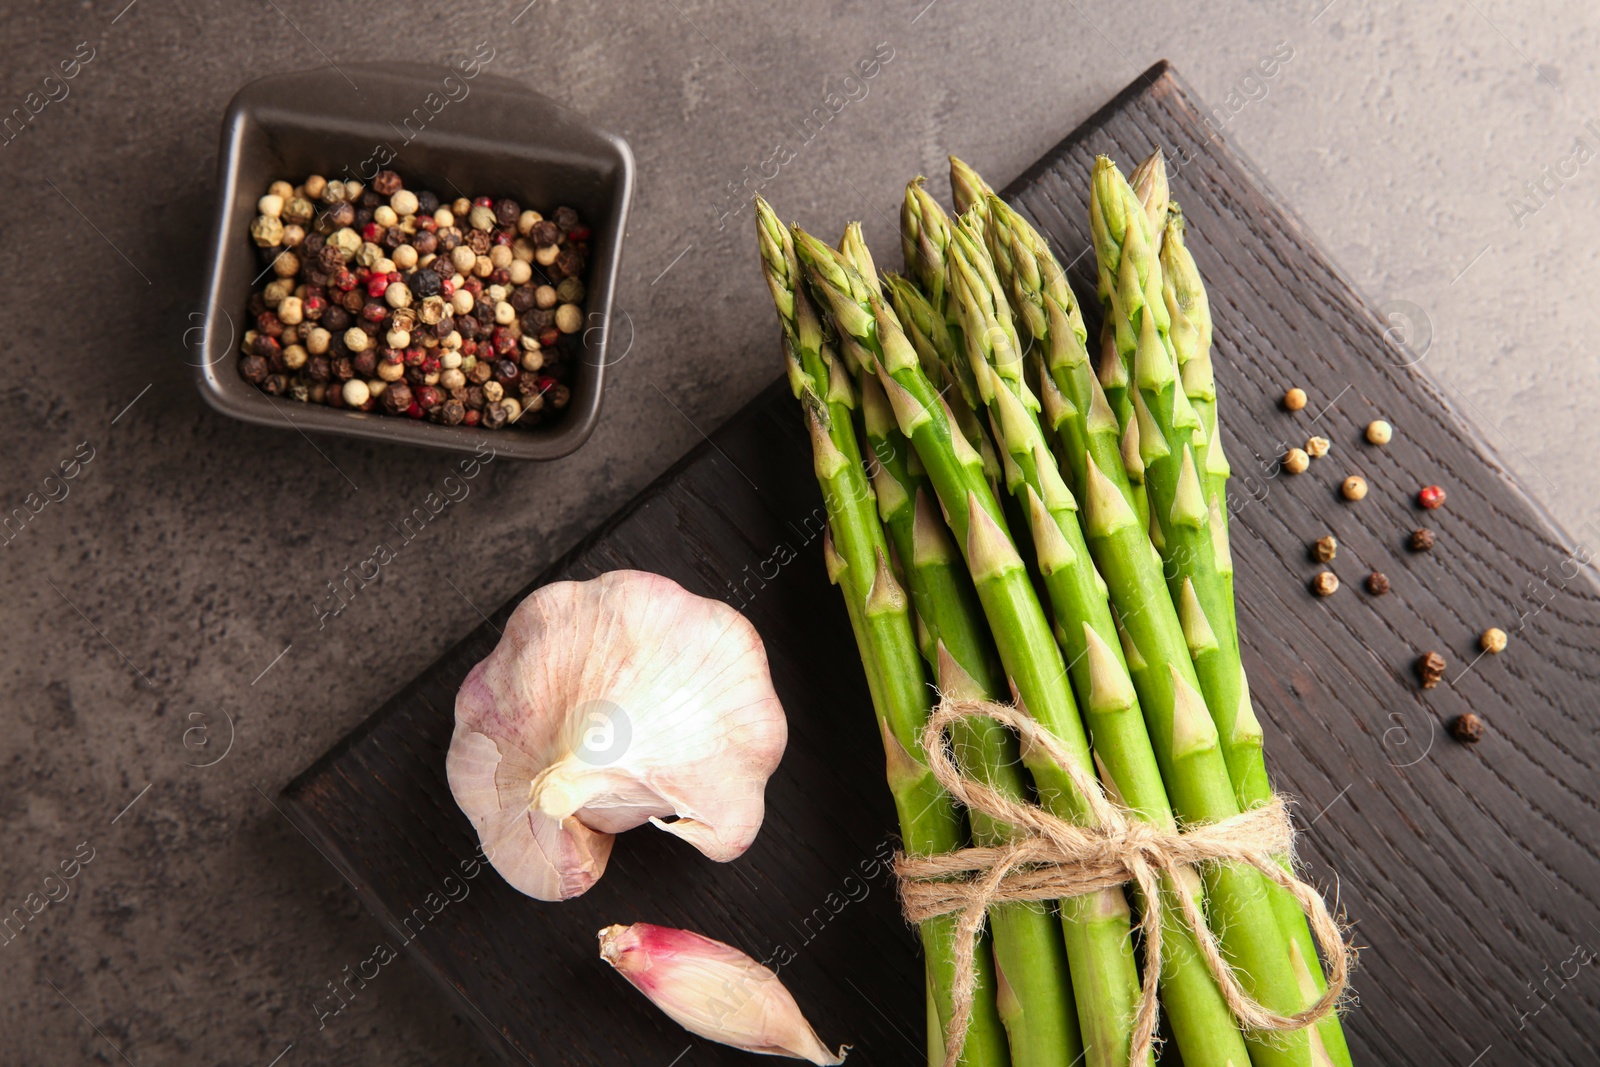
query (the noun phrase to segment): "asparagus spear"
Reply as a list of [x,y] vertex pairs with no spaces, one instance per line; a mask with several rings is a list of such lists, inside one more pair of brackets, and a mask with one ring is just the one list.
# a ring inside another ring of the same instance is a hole
[[[1069,669],[1093,742],[1095,758],[1103,781],[1142,819],[1170,829],[1176,825],[1107,600],[1107,589],[1094,569],[1078,518],[1076,502],[1061,478],[1032,409],[1038,406],[1024,381],[1009,308],[978,239],[975,209],[964,215],[952,242],[952,275],[948,283],[960,313],[974,376],[988,381],[991,417],[998,441],[1022,479],[1012,490],[1026,503],[1032,522],[1038,563]],[[1164,882],[1165,913],[1161,994],[1187,1067],[1239,1066],[1249,1057],[1242,1036],[1187,927],[1182,923],[1173,886]],[[1020,220],[1008,218],[1009,208],[991,196],[988,233],[992,237],[1004,227],[1015,233]],[[1026,278],[1020,283],[1038,293],[1041,287]],[[1048,326],[1037,326],[1036,339],[1047,337]]]
[[[1239,810],[1242,797],[1270,795],[1261,749],[1262,732],[1245,691],[1233,618],[1231,581],[1218,566],[1210,512],[1196,457],[1206,449],[1205,433],[1180,380],[1170,340],[1170,317],[1162,292],[1161,267],[1151,243],[1150,225],[1134,192],[1107,158],[1097,160],[1095,188],[1123,200],[1124,230],[1111,313],[1120,318],[1113,328],[1116,338],[1134,336],[1132,395],[1151,510],[1149,533],[1165,564],[1165,576],[1193,667],[1185,681],[1204,694],[1210,745],[1219,749],[1227,765],[1231,803],[1201,817],[1220,818]],[[1294,927],[1276,921],[1283,908],[1273,898],[1282,894],[1256,875],[1239,873],[1241,900],[1260,898],[1274,918],[1270,924],[1252,903],[1239,936],[1223,942],[1252,981],[1259,1000],[1278,1011],[1292,1014],[1319,995]],[[1314,1030],[1291,1033],[1272,1045],[1271,1054],[1291,1053],[1291,1062],[1329,1062],[1330,1048],[1345,1052],[1336,1017],[1330,1016]],[[1255,1042],[1256,1060],[1264,1058],[1263,1042]],[[1271,931],[1278,931],[1279,944],[1271,944]]]
[[[818,296],[831,309],[834,323],[877,359],[877,370],[902,432],[911,439],[968,566],[1005,671],[1020,704],[1064,743],[1083,769],[1093,771],[1082,723],[1065,680],[1066,668],[1022,561],[1008,535],[1003,512],[983,474],[981,461],[953,422],[894,316],[832,248],[795,228],[795,249]],[[1088,1064],[1120,1067],[1127,1062],[1138,980],[1131,952],[1129,912],[1121,891],[1110,890],[1062,902],[1063,930]],[[1041,757],[1024,754],[1024,762],[1033,773],[1042,804],[1061,816],[1082,820],[1093,816],[1063,771]]]
[[[1172,203],[1168,214],[1160,250],[1163,299],[1170,317],[1170,342],[1178,361],[1183,390],[1200,421],[1206,442],[1201,473],[1222,603],[1215,607],[1216,625],[1220,630],[1219,645],[1239,651],[1231,553],[1228,544],[1226,484],[1231,472],[1222,448],[1217,419],[1217,401],[1211,360],[1212,322],[1206,293],[1199,271],[1186,245],[1186,221],[1177,204]],[[1297,971],[1314,987],[1317,998],[1326,990],[1326,980],[1317,961],[1317,950],[1305,916],[1291,895],[1274,886],[1269,890],[1281,924],[1292,940]],[[1228,751],[1230,770],[1240,808],[1250,808],[1270,800],[1271,790],[1260,748],[1245,743]],[[1335,1017],[1319,1023],[1319,1032],[1335,1062],[1351,1062],[1342,1028]],[[1249,704],[1248,684],[1240,664],[1239,681],[1241,708]],[[1283,856],[1283,865],[1292,871],[1292,859]]]
[[[933,505],[927,478],[912,462],[914,455],[875,376],[864,372],[858,380],[865,436],[875,458],[873,476],[880,516],[906,575],[924,655],[934,669],[940,690],[952,700],[1002,700],[1003,676],[971,580],[943,522]],[[1045,906],[1013,901],[989,908],[998,986],[997,1007],[1006,1029],[1013,1067],[1049,1067],[1073,1060],[1083,1051],[1058,921]],[[965,772],[1015,800],[1025,797],[1029,785],[1020,767],[1016,740],[1000,723],[986,719],[967,719],[951,730],[958,763]],[[879,295],[877,275],[858,223],[850,223],[838,251]],[[1017,839],[1017,829],[975,812],[969,814],[974,844],[996,847]]]
[[958,215],[963,215],[975,204],[981,205],[987,198],[995,195],[995,190],[970,166],[952,154],[949,159],[953,199]]
[[[929,696],[904,594],[889,567],[887,546],[864,471],[850,415],[856,399],[847,375],[823,334],[821,321],[801,286],[800,268],[789,235],[765,202],[757,198],[757,221],[764,271],[783,328],[786,362],[791,386],[802,403],[812,441],[815,470],[828,515],[828,535],[824,545],[830,578],[843,592],[877,714],[886,755],[887,776],[896,806],[904,845],[909,854],[931,855],[956,849],[964,843],[963,823],[951,799],[931,776],[919,744],[929,710]],[[952,1014],[956,917],[946,915],[920,925],[929,980],[930,1032],[946,1033]],[[979,981],[971,1023],[960,1062],[975,1067],[1006,1067],[1007,1047],[995,1003],[995,982],[986,952],[977,954]],[[931,1066],[943,1063],[942,1042],[927,1049]]]

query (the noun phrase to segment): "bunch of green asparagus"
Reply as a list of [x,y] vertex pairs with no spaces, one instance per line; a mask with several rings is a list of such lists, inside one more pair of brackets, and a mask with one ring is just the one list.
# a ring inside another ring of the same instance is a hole
[[[901,217],[905,273],[879,272],[855,223],[835,247],[779,220],[765,200],[756,204],[763,269],[781,322],[789,381],[805,417],[829,522],[824,551],[830,578],[843,592],[882,734],[905,851],[922,856],[1014,840],[1017,829],[959,809],[931,775],[920,742],[937,697],[1014,702],[1061,741],[1075,762],[1136,817],[1166,830],[1225,819],[1271,798],[1257,722],[1240,662],[1227,527],[1227,463],[1219,438],[1208,301],[1158,152],[1126,177],[1103,156],[1091,174],[1090,215],[1102,326],[1097,357],[1060,260],[1037,231],[965,164],[951,158],[954,217],[915,179],[907,186]],[[993,905],[976,959],[978,986],[965,1012],[953,990],[961,945],[952,915],[921,924],[927,971],[929,1064],[946,1063],[947,1038],[970,1067],[1113,1067],[1177,1057],[1188,1067],[1349,1067],[1351,1060],[1336,1014],[1303,1031],[1243,1032],[1174,902],[1164,909],[1159,987],[1165,1043],[1144,1054],[1134,1039],[1141,984],[1131,916],[1149,903],[1117,887],[1048,904],[1010,901]],[[1247,994],[1269,1010],[1289,1016],[1316,1002],[1327,986],[1300,904],[1251,867],[1219,863],[1163,879],[1161,893],[1175,898],[1180,880],[1196,896]],[[950,737],[962,773],[1075,822],[1094,818],[1069,776],[990,720],[966,719]]]

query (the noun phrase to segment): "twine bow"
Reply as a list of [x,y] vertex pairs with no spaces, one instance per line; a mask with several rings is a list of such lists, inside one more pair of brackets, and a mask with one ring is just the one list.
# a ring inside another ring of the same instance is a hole
[[[1143,898],[1144,975],[1128,1061],[1135,1067],[1149,1062],[1159,1012],[1157,987],[1162,961],[1162,923],[1173,898],[1231,1012],[1246,1031],[1287,1031],[1309,1026],[1333,1011],[1346,990],[1354,955],[1318,891],[1292,874],[1276,857],[1290,854],[1295,836],[1281,798],[1222,821],[1176,831],[1146,823],[1106,797],[1098,781],[1078,765],[1058,740],[1023,711],[997,703],[943,699],[930,717],[921,740],[934,778],[963,806],[1016,828],[1018,839],[1001,847],[976,847],[930,857],[896,857],[904,915],[913,923],[957,913],[953,1010],[946,1037],[945,1067],[955,1067],[971,1020],[975,979],[974,955],[987,908],[996,902],[1057,900],[1135,883]],[[1245,992],[1207,923],[1191,887],[1190,866],[1211,863],[1246,864],[1293,895],[1306,915],[1329,970],[1327,990],[1314,1004],[1291,1016],[1274,1012]],[[965,717],[989,717],[1018,732],[1025,751],[1041,751],[1060,766],[1086,801],[1095,825],[1079,825],[1009,797],[961,773],[946,750],[944,732],[954,722]]]

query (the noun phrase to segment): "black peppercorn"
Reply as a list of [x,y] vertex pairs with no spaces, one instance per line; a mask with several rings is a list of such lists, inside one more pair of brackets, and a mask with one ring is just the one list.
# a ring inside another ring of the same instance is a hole
[[265,335],[261,335],[256,337],[253,343],[254,354],[270,361],[281,357],[281,343],[276,339]]
[[268,310],[265,300],[264,293],[259,292],[252,295],[248,304],[249,313],[253,317],[260,315]]
[[436,253],[438,246],[438,239],[434,233],[423,231],[414,236],[411,243],[420,258]]
[[474,229],[465,236],[465,243],[476,255],[487,255],[492,245],[491,239],[488,233]]
[[405,243],[408,235],[399,225],[388,226],[384,232],[382,240],[383,247],[392,250]]
[[521,207],[512,199],[502,199],[495,204],[495,217],[501,226],[515,226],[521,214]]
[[387,201],[387,197],[369,189],[363,192],[361,199],[361,206],[370,209],[375,209],[383,204]]
[[1389,592],[1391,587],[1388,577],[1380,572],[1372,572],[1366,580],[1366,588],[1371,595],[1380,596]]
[[354,377],[354,367],[352,358],[342,356],[335,359],[332,365],[335,378],[340,381],[346,381]]
[[524,285],[513,290],[509,297],[509,302],[514,310],[520,315],[534,308],[536,299],[533,287]]
[[340,298],[343,308],[352,315],[358,314],[366,304],[365,292],[360,287],[344,293]]
[[569,247],[563,249],[558,256],[554,265],[564,276],[569,277],[577,275],[582,271],[584,264],[584,258],[582,253]]
[[463,315],[456,318],[456,328],[461,334],[464,339],[473,339],[477,336],[479,328],[478,320],[473,315]]
[[284,328],[283,323],[273,311],[264,311],[256,316],[256,328],[259,333],[276,338],[282,335]]
[[384,198],[390,197],[404,186],[401,178],[394,170],[382,170],[372,178],[371,191]]
[[341,333],[349,328],[350,322],[350,315],[344,308],[335,304],[330,304],[322,314],[321,325],[331,333]]
[[464,402],[469,409],[480,410],[485,406],[485,398],[480,384],[467,387]]
[[370,378],[376,371],[378,356],[376,349],[371,346],[359,353],[355,354],[351,361],[355,373],[363,378]]
[[465,419],[465,405],[459,399],[449,399],[441,406],[442,414],[442,422],[446,425],[458,425]]
[[1436,652],[1430,651],[1418,659],[1416,666],[1423,689],[1429,689],[1434,688],[1442,678],[1447,667],[1447,663],[1443,656]]
[[461,244],[462,235],[457,227],[445,227],[437,231],[438,249],[439,253],[449,253]]
[[508,414],[504,406],[498,402],[485,407],[481,424],[490,429],[498,429],[506,425]]
[[1485,725],[1482,719],[1474,713],[1466,712],[1456,717],[1450,724],[1450,732],[1455,739],[1463,743],[1472,744],[1481,740],[1485,729]]
[[494,380],[505,386],[514,385],[521,376],[520,368],[516,362],[510,359],[502,359],[495,361],[492,369]]
[[251,354],[242,357],[239,364],[241,376],[253,384],[260,384],[268,377],[269,371],[268,362],[263,356]]
[[524,315],[522,319],[522,326],[525,334],[539,334],[553,326],[555,315],[554,308],[535,308]]
[[1409,546],[1411,550],[1418,552],[1430,551],[1434,546],[1436,541],[1436,534],[1431,529],[1419,528],[1412,532],[1409,539]]
[[335,245],[326,245],[317,255],[316,262],[319,269],[326,273],[332,274],[342,267],[345,261],[343,253]]
[[441,287],[441,279],[432,269],[424,268],[412,273],[406,280],[407,285],[415,297],[420,299],[438,295]]
[[311,356],[308,361],[306,370],[309,378],[317,382],[327,382],[332,376],[332,368],[330,360],[324,356]]
[[260,384],[260,388],[269,395],[278,396],[287,391],[287,379],[285,375],[280,373],[275,373],[270,375]]
[[389,384],[381,398],[385,409],[392,414],[399,414],[405,412],[410,406],[413,401],[412,391],[408,385],[403,382],[398,381]]
[[440,201],[437,195],[430,191],[425,190],[416,194],[418,202],[418,215],[433,215],[440,208]]
[[557,244],[560,239],[560,228],[552,221],[545,219],[535,224],[528,236],[536,247],[542,247]]
[[373,222],[375,218],[375,212],[367,208],[361,208],[356,212],[354,226],[357,230],[364,230],[365,227]]
[[302,261],[308,263],[316,259],[325,246],[326,242],[325,237],[319,233],[313,232],[307,234],[300,247],[302,255]]
[[329,209],[327,213],[327,219],[333,228],[339,229],[351,226],[356,220],[356,210],[350,203],[342,202]]
[[576,211],[569,207],[563,206],[557,208],[553,215],[554,222],[563,232],[573,229],[578,223],[579,219]]
[[441,340],[448,338],[451,333],[455,331],[455,323],[453,317],[446,315],[441,321],[432,327],[435,337]]

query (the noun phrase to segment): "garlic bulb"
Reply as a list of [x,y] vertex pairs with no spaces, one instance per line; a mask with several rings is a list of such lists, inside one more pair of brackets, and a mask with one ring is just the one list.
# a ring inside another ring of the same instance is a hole
[[614,571],[587,582],[559,582],[540,588],[516,608],[496,649],[469,673],[456,698],[456,725],[446,763],[452,794],[476,829],[490,862],[516,889],[542,900],[568,899],[587,891],[604,872],[614,835],[649,821],[719,861],[733,860],[752,843],[763,819],[765,782],[777,766],[786,742],[786,720],[770,680],[764,647],[750,622],[726,604],[689,593],[668,578],[639,571]]
[[748,1051],[803,1059],[819,1065],[843,1064],[847,1045],[834,1055],[820,1040],[786,988],[772,971],[734,947],[685,930],[638,923],[629,926],[613,925],[599,932],[601,956],[668,1016],[695,1035]]

